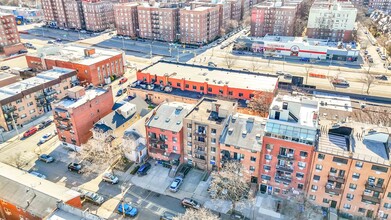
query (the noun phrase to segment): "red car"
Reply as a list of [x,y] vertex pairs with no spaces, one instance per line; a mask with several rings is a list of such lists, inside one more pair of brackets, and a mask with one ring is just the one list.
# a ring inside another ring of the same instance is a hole
[[25,132],[23,136],[26,137],[28,137],[34,134],[38,131],[37,127],[31,127],[30,129]]
[[119,84],[123,84],[123,83],[127,82],[128,79],[124,77],[120,79]]

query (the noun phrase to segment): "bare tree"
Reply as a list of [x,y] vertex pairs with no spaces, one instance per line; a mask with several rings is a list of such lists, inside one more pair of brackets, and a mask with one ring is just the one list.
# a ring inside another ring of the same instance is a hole
[[230,213],[235,213],[236,203],[243,201],[248,201],[249,194],[250,190],[250,183],[243,177],[247,172],[242,164],[238,161],[230,161],[223,164],[222,168],[217,172],[212,173],[212,180],[210,186],[210,191],[213,191],[215,194],[215,199],[219,199],[231,201],[232,205],[232,212]]
[[254,72],[261,68],[261,62],[260,62],[257,60],[256,60],[254,56],[252,56],[251,61],[251,70]]
[[248,14],[244,16],[241,22],[241,25],[244,27],[246,27],[250,25],[251,23],[251,16]]
[[307,66],[305,68],[306,76],[306,80],[305,84],[308,84],[309,72],[310,74],[311,67]]
[[265,96],[262,92],[258,92],[254,94],[254,95],[251,99],[248,104],[248,107],[254,111],[262,116],[266,116],[268,114],[270,106],[272,100],[267,96]]
[[298,36],[300,37],[304,35],[304,31],[306,26],[307,26],[307,22],[301,18],[297,18],[295,21],[294,26],[294,36]]
[[17,153],[10,157],[10,161],[14,166],[15,164],[15,167],[19,169],[23,167],[25,164],[25,163],[22,157],[22,153],[21,152],[17,152]]
[[376,80],[375,76],[371,71],[371,67],[373,66],[369,61],[368,64],[367,68],[365,72],[365,76],[361,78],[362,83],[364,83],[365,84],[367,89],[366,88],[366,93],[369,94],[371,86],[373,86],[373,84]]
[[194,209],[187,209],[185,213],[185,214],[178,216],[173,218],[173,220],[218,220],[219,218],[219,217],[213,214],[208,210],[204,208],[202,208],[198,210]]
[[110,135],[107,135],[105,132],[97,130],[98,131],[94,131],[94,138],[90,139],[87,143],[81,146],[81,150],[77,152],[73,152],[71,156],[76,160],[85,165],[85,169],[83,169],[83,173],[89,174],[98,171],[107,169],[108,167],[112,168],[115,164],[123,155],[123,150],[121,145],[117,144],[113,144],[113,139],[115,138]]
[[235,20],[229,20],[227,23],[226,33],[228,33],[232,31],[237,28],[238,28],[239,24],[239,22]]
[[231,52],[227,50],[224,55],[224,58],[227,68],[231,68],[236,62],[236,58],[230,53]]
[[308,198],[301,194],[292,198],[292,197],[283,201],[283,205],[282,213],[285,217],[285,219],[294,220],[300,219],[301,220],[305,220],[318,219],[321,214],[322,214],[320,209],[310,202]]
[[354,110],[351,115],[353,120],[356,121],[363,123],[370,124],[376,124],[381,126],[390,127],[391,125],[391,113],[388,108],[380,107],[365,107],[362,109]]
[[238,41],[240,42],[235,43],[233,47],[234,50],[242,50],[246,48],[246,43],[242,41]]

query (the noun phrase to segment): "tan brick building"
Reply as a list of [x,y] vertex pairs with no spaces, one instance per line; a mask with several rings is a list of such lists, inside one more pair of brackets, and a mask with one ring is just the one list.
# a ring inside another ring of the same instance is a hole
[[262,37],[267,34],[271,35],[284,36],[293,36],[296,17],[299,4],[294,4],[290,3],[288,4],[284,4],[281,2],[265,2],[254,6],[251,11],[251,36]]
[[25,48],[24,47],[21,43],[20,40],[19,32],[18,32],[16,23],[15,16],[10,14],[6,14],[0,13],[0,54],[6,55],[6,56],[20,52],[18,51]]
[[117,35],[129,36],[133,38],[137,37],[138,35],[137,31],[139,31],[138,22],[138,16],[137,9],[138,3],[132,2],[133,3],[128,3],[118,4],[114,5],[114,10],[115,24],[117,32]]
[[219,6],[213,7],[197,7],[192,9],[190,8],[181,9],[179,12],[180,16],[180,42],[187,44],[201,45],[214,40],[218,36],[220,32],[219,11]]
[[390,137],[388,128],[354,122],[341,124],[334,124],[330,121],[324,120],[320,122],[321,126],[321,132],[319,140],[319,144],[315,154],[314,161],[311,171],[311,182],[309,183],[308,194],[309,199],[321,206],[331,208],[347,215],[359,216],[370,218],[389,219],[391,214],[390,159]]
[[54,100],[63,98],[66,94],[65,90],[71,87],[72,81],[76,80],[76,73],[74,70],[62,68],[55,68],[41,73],[34,77],[5,86],[0,88],[0,102],[1,106],[0,113],[0,126],[8,131],[14,129],[16,125],[20,125],[25,124],[51,110],[52,109],[51,104]]
[[217,170],[220,163],[220,158],[219,139],[225,127],[229,120],[231,114],[236,112],[237,106],[236,102],[217,100],[216,99],[202,98],[184,119],[183,122],[183,135],[184,157],[185,163],[189,163],[201,169],[210,171],[213,169]]
[[170,4],[156,3],[152,5],[147,3],[145,3],[137,7],[138,16],[139,32],[139,37],[142,38],[154,40],[158,40],[172,42],[178,40],[178,23],[179,9]]
[[53,103],[53,111],[54,119],[58,134],[58,138],[64,143],[79,146],[82,144],[87,142],[92,135],[91,129],[93,128],[94,124],[107,115],[112,112],[113,100],[112,88],[94,88],[85,90],[82,86],[77,86],[67,90],[67,96],[55,103]]
[[97,32],[103,31],[107,29],[114,28],[115,19],[114,18],[114,14],[113,3],[108,1],[83,1],[82,3],[85,22],[86,30]]

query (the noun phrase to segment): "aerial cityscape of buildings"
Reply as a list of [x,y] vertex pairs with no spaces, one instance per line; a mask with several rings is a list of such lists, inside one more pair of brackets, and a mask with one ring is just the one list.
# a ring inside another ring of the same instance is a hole
[[[390,156],[391,138],[389,74],[391,49],[389,37],[391,9],[390,1],[288,0],[264,1],[250,0],[139,1],[111,0],[42,0],[35,8],[20,2],[18,6],[0,5],[0,187],[0,219],[82,219],[95,220],[131,217],[138,219],[185,219],[189,208],[194,208],[194,215],[201,215],[198,209],[205,208],[208,215],[221,219],[354,219],[391,219],[391,183]],[[226,185],[237,177],[243,182]],[[228,170],[233,163],[236,170]]]

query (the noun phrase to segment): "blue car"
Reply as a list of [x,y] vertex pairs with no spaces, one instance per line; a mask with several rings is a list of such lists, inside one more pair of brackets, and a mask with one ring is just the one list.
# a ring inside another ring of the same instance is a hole
[[117,95],[117,97],[122,95],[123,94],[123,90],[121,89],[119,90],[118,91],[116,97]]
[[142,165],[140,167],[137,172],[138,175],[141,176],[147,175],[147,171],[151,168],[151,164],[147,162]]
[[125,204],[120,203],[117,209],[118,213],[123,214],[127,215],[125,216],[129,216],[133,217],[137,215],[138,213],[138,212],[137,208],[133,207],[129,204],[127,203],[123,203]]

